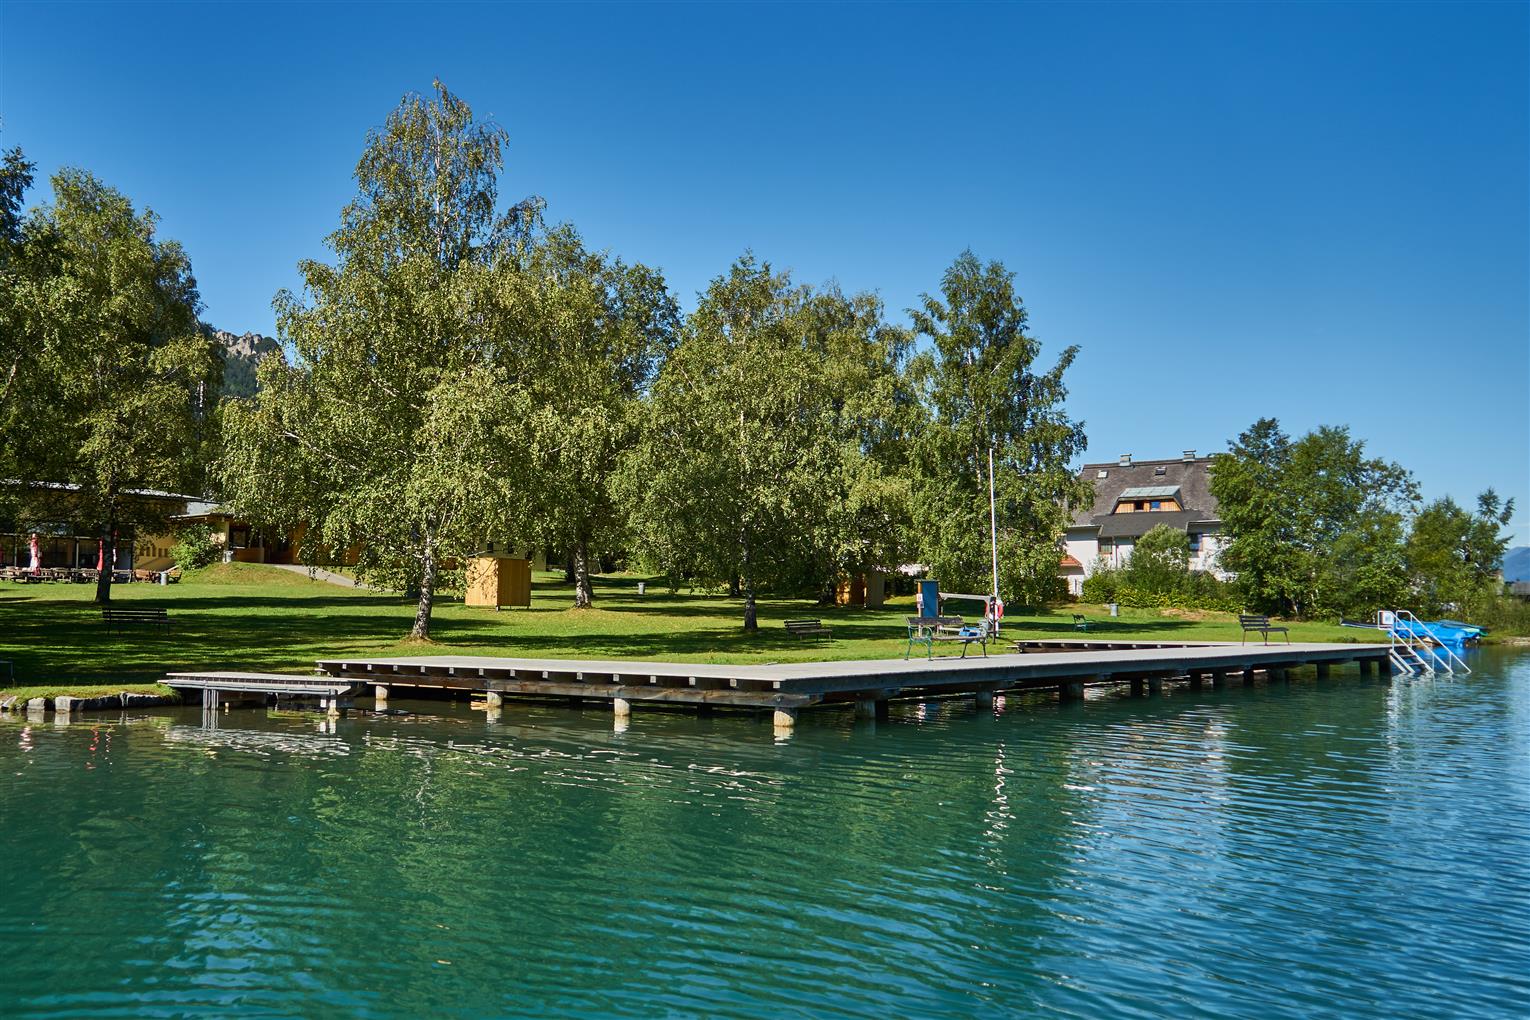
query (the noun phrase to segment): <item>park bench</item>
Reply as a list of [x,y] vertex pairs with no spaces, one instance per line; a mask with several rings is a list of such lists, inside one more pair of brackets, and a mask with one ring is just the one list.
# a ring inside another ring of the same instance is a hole
[[832,630],[818,619],[797,619],[795,620],[786,620],[784,624],[787,633],[796,638],[811,637],[822,639],[832,639]]
[[144,608],[124,608],[105,606],[102,610],[103,620],[109,631],[121,631],[124,627],[136,625],[168,627],[168,613],[164,607]]
[[933,659],[933,646],[936,641],[959,642],[963,645],[960,657],[964,658],[971,643],[979,643],[986,658],[987,654],[986,647],[991,635],[987,618],[974,625],[966,624],[962,617],[907,617],[908,631],[908,643],[904,657],[909,659],[914,643],[924,644],[927,651],[927,658]]
[[1084,615],[1075,613],[1072,618],[1074,629],[1080,631],[1089,631],[1091,623]]
[[1281,633],[1285,635],[1287,644],[1290,643],[1288,627],[1272,625],[1269,616],[1262,615],[1240,614],[1239,619],[1242,628],[1243,642],[1249,633],[1260,633],[1267,645],[1270,633]]

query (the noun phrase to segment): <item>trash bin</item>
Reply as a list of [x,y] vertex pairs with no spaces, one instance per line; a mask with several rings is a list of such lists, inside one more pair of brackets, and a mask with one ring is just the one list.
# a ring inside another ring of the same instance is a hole
[[1110,617],[1119,617],[1119,604],[1115,603],[1109,603],[1107,606]]
[[645,582],[637,582],[637,594],[641,596],[645,594]]

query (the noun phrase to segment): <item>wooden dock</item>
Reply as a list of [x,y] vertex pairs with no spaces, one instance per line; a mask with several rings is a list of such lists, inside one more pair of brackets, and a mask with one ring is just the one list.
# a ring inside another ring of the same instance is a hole
[[1081,699],[1086,685],[1130,685],[1134,693],[1155,693],[1171,682],[1222,687],[1234,677],[1246,684],[1261,676],[1283,681],[1293,669],[1311,666],[1324,678],[1337,665],[1356,663],[1362,676],[1378,669],[1388,670],[1388,646],[1360,644],[1226,644],[1076,640],[1020,643],[1014,652],[973,658],[900,659],[736,665],[638,661],[433,656],[319,660],[319,672],[334,679],[371,685],[380,701],[394,688],[429,688],[482,693],[495,708],[507,697],[607,701],[618,719],[625,720],[636,703],[770,710],[778,727],[791,727],[801,709],[817,705],[853,703],[859,715],[881,715],[893,698],[969,695],[984,704],[1009,691],[1057,691],[1063,701]]

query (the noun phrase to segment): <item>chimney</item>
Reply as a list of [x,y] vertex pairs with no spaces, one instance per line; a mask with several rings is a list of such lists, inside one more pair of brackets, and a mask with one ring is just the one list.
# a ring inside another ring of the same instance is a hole
[[1193,462],[1196,458],[1196,450],[1183,450],[1183,459],[1185,463]]
[[1119,463],[1121,467],[1131,466],[1132,460],[1132,455],[1128,453],[1120,455]]

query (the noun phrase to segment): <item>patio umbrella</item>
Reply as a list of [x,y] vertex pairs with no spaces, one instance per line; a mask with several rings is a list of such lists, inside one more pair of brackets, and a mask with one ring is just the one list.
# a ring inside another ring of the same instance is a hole
[[30,569],[33,574],[37,574],[40,570],[41,563],[39,539],[36,533],[32,533],[30,537]]

